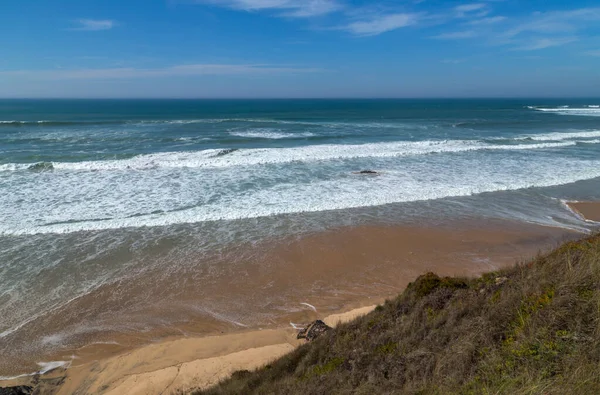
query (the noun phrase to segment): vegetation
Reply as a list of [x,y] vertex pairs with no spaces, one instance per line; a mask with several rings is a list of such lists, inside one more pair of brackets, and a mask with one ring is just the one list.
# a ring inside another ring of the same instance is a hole
[[512,268],[487,274],[477,279],[441,278],[431,273],[421,276],[394,300],[388,301],[371,313],[348,324],[342,325],[256,372],[239,372],[216,387],[196,394],[397,394],[600,394],[600,236],[594,236],[580,241],[567,243],[553,252]]

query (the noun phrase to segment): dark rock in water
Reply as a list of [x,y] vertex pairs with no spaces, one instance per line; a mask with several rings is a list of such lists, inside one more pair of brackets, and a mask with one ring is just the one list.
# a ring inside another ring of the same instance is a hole
[[17,386],[13,387],[10,387],[0,388],[0,395],[28,395],[32,394],[34,389],[30,386]]
[[51,162],[41,162],[32,165],[28,167],[28,170],[40,172],[54,170],[53,165]]
[[306,339],[307,341],[311,341],[315,339],[324,333],[332,328],[320,320],[316,320],[305,328],[300,331],[297,336],[297,339]]
[[237,148],[232,148],[230,149],[224,149],[217,153],[216,156],[222,156],[227,155],[234,152],[238,150]]
[[378,175],[379,173],[379,172],[371,170],[361,170],[363,171],[354,172],[354,174],[371,175]]

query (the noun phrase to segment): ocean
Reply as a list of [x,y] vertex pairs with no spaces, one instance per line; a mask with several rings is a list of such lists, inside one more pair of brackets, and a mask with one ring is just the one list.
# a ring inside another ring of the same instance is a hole
[[[344,226],[367,224],[434,224],[455,219],[510,220],[587,232],[597,226],[568,210],[565,201],[600,200],[600,100],[549,99],[482,100],[0,100],[0,353],[17,359],[25,353],[41,357],[69,345],[87,346],[94,333],[141,332],[170,327],[171,321],[155,307],[162,302],[168,310],[181,301],[175,281],[193,281],[200,291],[215,273],[244,255],[243,247]],[[209,315],[216,320],[244,326],[241,302],[229,310],[216,303],[203,306],[200,298],[173,317],[173,321],[185,320],[185,310]],[[109,288],[101,309],[77,305],[78,300]],[[0,376],[27,372],[27,363],[0,362]],[[115,288],[147,278],[145,292],[115,294]],[[160,285],[168,277],[172,288]],[[356,174],[367,169],[378,174]]]

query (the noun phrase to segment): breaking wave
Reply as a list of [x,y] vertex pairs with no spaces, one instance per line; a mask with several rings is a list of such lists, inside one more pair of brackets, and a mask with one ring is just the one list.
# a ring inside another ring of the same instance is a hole
[[[529,150],[558,148],[576,145],[577,141],[548,142],[529,144],[489,144],[473,140],[444,140],[433,141],[374,143],[355,145],[331,144],[289,148],[269,148],[241,149],[229,152],[223,156],[223,150],[214,149],[186,152],[170,152],[140,155],[128,159],[78,162],[56,162],[44,164],[45,167],[50,167],[54,170],[72,170],[89,171],[112,170],[141,170],[159,168],[217,168],[298,162],[309,162],[361,158],[379,158],[488,150]],[[0,165],[0,171],[13,171],[29,169],[37,165],[10,163]]]
[[600,106],[593,105],[589,105],[586,107],[572,108],[567,106],[563,107],[553,108],[546,108],[531,106],[527,108],[537,111],[549,113],[555,113],[561,115],[587,116],[600,116]]

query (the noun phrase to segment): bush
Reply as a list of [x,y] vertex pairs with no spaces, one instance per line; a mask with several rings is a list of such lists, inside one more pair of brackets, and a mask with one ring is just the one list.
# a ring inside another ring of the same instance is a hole
[[217,386],[195,394],[347,394],[403,393],[410,394],[497,394],[503,393],[584,394],[600,393],[600,257],[600,236],[595,236],[576,242],[567,243],[551,253],[512,268],[488,274],[479,279],[442,278],[432,273],[425,274],[409,285],[404,293],[353,322],[340,326],[259,371],[237,373]]

